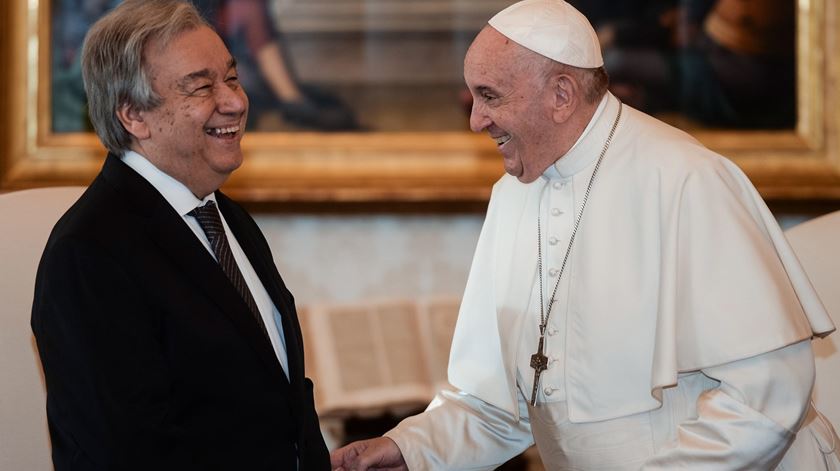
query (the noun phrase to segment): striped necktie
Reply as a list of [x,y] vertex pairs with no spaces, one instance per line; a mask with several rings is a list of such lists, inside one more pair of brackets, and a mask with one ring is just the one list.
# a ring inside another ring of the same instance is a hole
[[187,214],[195,217],[208,239],[219,264],[225,274],[247,305],[263,333],[268,339],[268,334],[264,323],[255,301],[235,260],[230,248],[218,210],[214,201],[210,200],[205,205],[197,207]]

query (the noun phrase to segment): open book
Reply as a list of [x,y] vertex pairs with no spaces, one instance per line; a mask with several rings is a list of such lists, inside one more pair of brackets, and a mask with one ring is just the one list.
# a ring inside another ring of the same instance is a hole
[[415,406],[428,403],[438,390],[452,387],[446,382],[448,357],[459,307],[460,299],[447,298],[418,301],[388,301],[360,304],[313,305],[302,309],[300,315],[306,348],[307,374],[314,380],[316,406],[320,414],[340,414],[346,412],[380,411],[384,408],[405,405]]

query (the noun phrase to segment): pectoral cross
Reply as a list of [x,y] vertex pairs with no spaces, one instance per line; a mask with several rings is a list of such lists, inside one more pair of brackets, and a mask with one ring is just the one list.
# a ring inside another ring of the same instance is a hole
[[537,352],[531,356],[530,366],[535,370],[533,383],[533,387],[531,399],[531,406],[536,406],[537,397],[537,393],[539,386],[540,377],[541,373],[547,369],[548,363],[548,359],[543,352],[544,342],[544,336],[540,335]]

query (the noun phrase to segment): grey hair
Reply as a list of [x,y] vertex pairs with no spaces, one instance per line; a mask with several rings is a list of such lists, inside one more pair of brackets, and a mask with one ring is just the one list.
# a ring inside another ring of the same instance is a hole
[[609,85],[609,76],[604,66],[589,69],[575,68],[583,87],[585,91],[585,99],[591,104],[598,103],[603,96],[607,92]]
[[121,155],[131,147],[131,136],[118,119],[117,110],[126,105],[135,110],[143,111],[153,109],[161,104],[161,97],[154,91],[143,58],[144,49],[151,40],[159,41],[164,47],[181,33],[205,26],[210,27],[191,3],[178,0],[127,0],[96,22],[87,34],[82,49],[82,74],[88,102],[89,116],[95,130],[103,144],[110,152]]
[[609,77],[606,70],[603,66],[596,68],[581,68],[572,66],[547,59],[550,64],[543,69],[543,78],[546,79],[555,74],[562,73],[570,75],[576,78],[580,84],[584,94],[584,98],[588,104],[597,104],[607,91],[609,86]]

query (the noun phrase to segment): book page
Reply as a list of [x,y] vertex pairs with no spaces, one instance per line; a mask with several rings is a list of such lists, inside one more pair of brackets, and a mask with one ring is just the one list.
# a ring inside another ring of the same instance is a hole
[[394,406],[413,404],[418,405],[427,403],[434,394],[426,350],[423,344],[417,303],[404,301],[393,301],[366,304],[324,305],[305,308],[305,331],[308,369],[315,383],[316,406],[321,414],[336,414],[349,411],[358,412],[380,410]]

